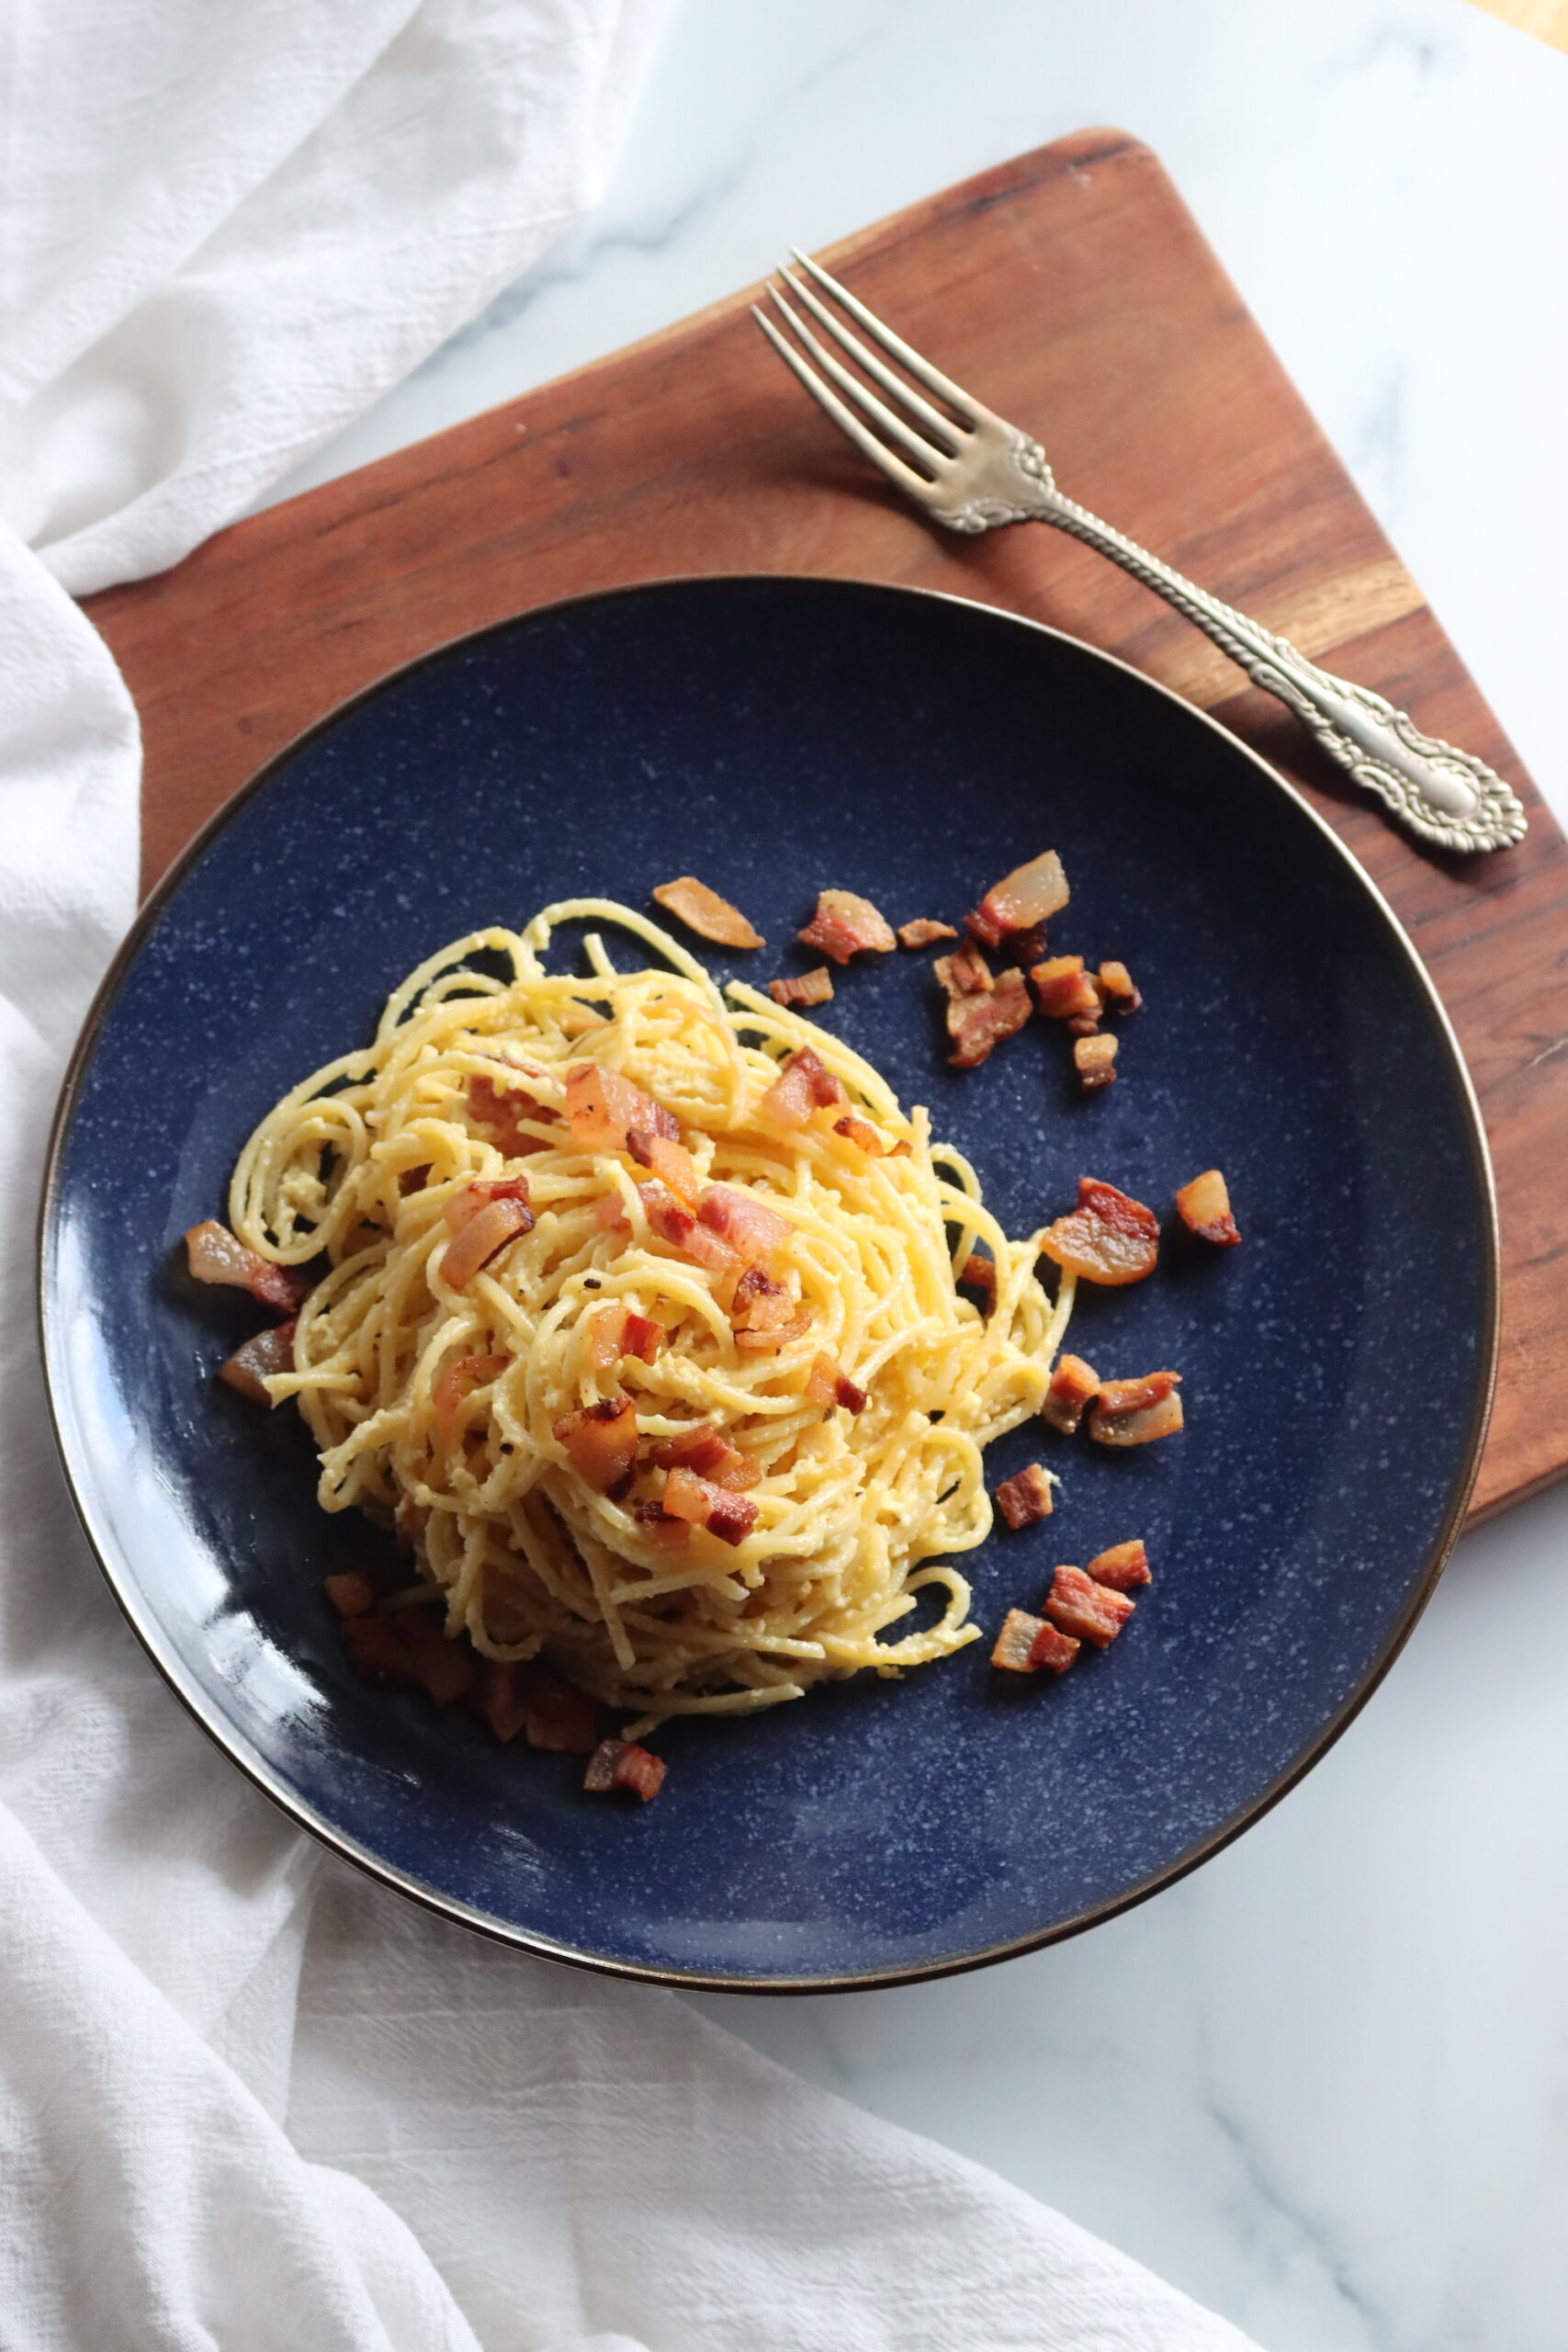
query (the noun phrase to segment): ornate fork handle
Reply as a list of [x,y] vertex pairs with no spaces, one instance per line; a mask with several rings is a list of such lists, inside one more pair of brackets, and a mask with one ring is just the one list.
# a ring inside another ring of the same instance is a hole
[[1480,852],[1519,842],[1528,828],[1524,809],[1508,785],[1480,759],[1420,731],[1406,714],[1368,687],[1338,678],[1312,663],[1290,643],[1209,594],[1057,490],[1041,446],[1020,435],[1013,453],[1020,476],[1021,503],[992,498],[973,499],[954,508],[931,507],[935,519],[958,531],[979,532],[1007,522],[1035,519],[1050,522],[1107,556],[1183,613],[1259,686],[1292,708],[1328,753],[1363,786],[1381,797],[1411,831],[1427,842],[1456,853]]

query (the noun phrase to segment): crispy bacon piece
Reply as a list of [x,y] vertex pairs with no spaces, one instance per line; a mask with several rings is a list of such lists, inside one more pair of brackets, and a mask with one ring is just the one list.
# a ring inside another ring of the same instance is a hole
[[446,1635],[432,1612],[421,1606],[398,1611],[399,1629],[415,1676],[436,1707],[446,1707],[468,1694],[474,1678],[472,1652]]
[[522,1174],[506,1180],[482,1180],[473,1182],[446,1201],[442,1212],[444,1221],[454,1235],[458,1234],[485,1205],[497,1201],[514,1201],[529,1211],[527,1224],[522,1230],[531,1229],[534,1222],[531,1211],[528,1178]]
[[463,1290],[483,1266],[503,1248],[533,1228],[533,1212],[524,1200],[504,1197],[491,1200],[468,1219],[443,1253],[440,1270],[443,1281],[453,1290]]
[[1079,1181],[1077,1210],[1055,1221],[1042,1236],[1042,1253],[1084,1280],[1105,1286],[1122,1286],[1147,1278],[1158,1261],[1159,1222],[1146,1206],[1101,1181],[1085,1177]]
[[830,1001],[834,994],[833,985],[826,966],[819,966],[797,977],[785,976],[773,979],[767,984],[768,993],[780,1007],[800,1006],[813,1007]]
[[376,1587],[371,1577],[365,1571],[348,1571],[328,1576],[323,1580],[323,1590],[338,1616],[344,1619],[366,1616],[375,1607]]
[[606,1230],[626,1229],[629,1223],[623,1197],[618,1190],[596,1196],[592,1204],[596,1222]]
[[551,1148],[543,1138],[533,1136],[520,1123],[526,1118],[540,1122],[556,1117],[556,1114],[524,1089],[502,1090],[489,1076],[472,1076],[468,1082],[467,1100],[469,1117],[488,1131],[507,1159],[537,1153]]
[[955,1049],[949,1057],[950,1065],[964,1069],[976,1067],[987,1057],[996,1046],[1021,1029],[1031,1017],[1032,1004],[1027,985],[1021,971],[1011,967],[1000,975],[991,994],[950,1001],[946,1023]]
[[660,1550],[671,1551],[685,1548],[691,1530],[686,1522],[665,1513],[660,1501],[656,1498],[637,1501],[630,1505],[631,1514]]
[[594,1750],[585,1772],[583,1789],[596,1793],[624,1789],[645,1803],[658,1793],[667,1773],[667,1764],[638,1744],[613,1738],[602,1741]]
[[628,1130],[635,1128],[678,1142],[680,1126],[673,1114],[617,1072],[594,1062],[573,1065],[568,1071],[566,1086],[566,1115],[574,1141],[589,1151],[626,1149]]
[[997,951],[1002,963],[1018,965],[1026,971],[1047,958],[1048,945],[1045,927],[1042,922],[1007,935]]
[[818,950],[842,966],[857,952],[890,953],[897,944],[894,933],[877,909],[869,900],[854,893],[826,888],[818,893],[818,907],[810,923],[796,933],[802,944]]
[[995,1491],[995,1499],[1010,1528],[1016,1530],[1042,1520],[1053,1512],[1052,1483],[1044,1468],[1037,1464],[1032,1464],[998,1485]]
[[427,1187],[431,1172],[430,1165],[426,1163],[406,1169],[400,1171],[398,1178],[398,1190],[400,1197],[407,1197],[419,1193]]
[[655,1466],[668,1469],[682,1467],[712,1483],[740,1492],[756,1484],[762,1472],[746,1453],[729,1444],[713,1423],[697,1423],[677,1438],[655,1442],[649,1449],[649,1458]]
[[189,1273],[203,1283],[243,1288],[263,1305],[288,1317],[295,1314],[311,1287],[310,1279],[297,1270],[276,1265],[260,1257],[215,1219],[207,1219],[190,1228],[185,1236]]
[[1242,1239],[1232,1212],[1225,1178],[1218,1169],[1206,1170],[1176,1192],[1175,1204],[1181,1219],[1194,1234],[1216,1247],[1236,1247]]
[[829,1408],[840,1405],[857,1417],[868,1401],[868,1393],[844,1374],[832,1358],[824,1352],[818,1352],[814,1358],[804,1390],[807,1401]]
[[671,1245],[711,1272],[723,1273],[734,1269],[736,1255],[726,1242],[699,1224],[697,1217],[657,1178],[637,1187],[651,1236]]
[[667,1186],[686,1207],[695,1209],[704,1184],[690,1153],[682,1145],[662,1135],[635,1125],[627,1130],[626,1148],[632,1159]]
[[1073,1057],[1082,1091],[1087,1092],[1102,1090],[1114,1082],[1116,1076],[1114,1065],[1120,1041],[1112,1035],[1089,1034],[1077,1036],[1073,1049]]
[[519,1685],[519,1670],[515,1662],[491,1659],[481,1655],[474,1658],[474,1679],[468,1694],[468,1702],[502,1745],[510,1745],[524,1728],[525,1710]]
[[732,1186],[714,1185],[703,1193],[697,1212],[701,1224],[745,1259],[772,1262],[787,1249],[795,1231],[788,1220],[778,1215],[755,1194]]
[[505,1354],[491,1353],[446,1360],[433,1383],[433,1414],[438,1438],[443,1446],[449,1444],[462,1401],[473,1387],[497,1381],[508,1368],[509,1359]]
[[294,1340],[298,1321],[292,1319],[253,1335],[220,1366],[216,1377],[253,1402],[270,1408],[275,1402],[264,1384],[267,1377],[294,1370]]
[[1137,1380],[1105,1382],[1096,1398],[1089,1419],[1089,1436],[1101,1443],[1118,1447],[1136,1446],[1180,1430],[1185,1422],[1181,1398],[1176,1392],[1180,1374],[1164,1370]]
[[1042,1418],[1068,1436],[1077,1431],[1084,1409],[1100,1391],[1099,1376],[1085,1361],[1072,1354],[1063,1354],[1055,1365],[1040,1408]]
[[994,1301],[997,1284],[997,1270],[994,1261],[971,1251],[958,1273],[958,1281],[965,1285],[984,1291]]
[[1100,1012],[1100,998],[1093,978],[1087,974],[1082,956],[1062,956],[1034,964],[1029,974],[1041,1013],[1050,1018],[1096,1017]]
[[598,1374],[607,1371],[621,1360],[627,1310],[619,1303],[608,1303],[595,1308],[584,1320],[584,1333],[581,1360],[584,1370]]
[[651,894],[655,900],[702,938],[733,949],[755,949],[766,943],[742,913],[732,904],[694,876],[687,876],[654,888]]
[[590,1755],[598,1745],[600,1709],[592,1696],[540,1663],[525,1663],[518,1667],[516,1685],[524,1732],[528,1747],[539,1751]]
[[1100,963],[1098,977],[1102,997],[1111,1009],[1122,1013],[1130,1013],[1141,1008],[1143,999],[1124,963],[1112,959]]
[[1134,1604],[1126,1595],[1096,1582],[1076,1566],[1058,1566],[1044,1607],[1045,1615],[1059,1632],[1102,1648],[1107,1647],[1134,1611]]
[[1037,1671],[1043,1668],[1059,1674],[1072,1665],[1081,1643],[1062,1634],[1050,1623],[1021,1610],[1011,1609],[1005,1617],[989,1661],[995,1668],[1021,1673]]
[[965,942],[950,955],[935,959],[932,967],[934,976],[950,999],[955,1001],[973,996],[990,994],[995,985],[994,978],[985,958],[972,944]]
[[869,1157],[893,1156],[892,1152],[886,1153],[877,1131],[868,1121],[852,1114],[849,1114],[834,1122],[833,1132],[854,1143],[860,1150]]
[[784,1061],[779,1077],[760,1099],[758,1112],[774,1124],[792,1128],[805,1126],[817,1108],[830,1107],[848,1100],[841,1083],[827,1069],[813,1047],[806,1046],[792,1052]]
[[416,1687],[417,1676],[397,1622],[393,1616],[371,1613],[344,1618],[339,1625],[340,1635],[351,1666],[365,1679],[384,1690],[406,1690]]
[[680,1464],[668,1472],[661,1503],[667,1514],[706,1528],[710,1533],[732,1546],[739,1544],[758,1519],[758,1505],[744,1494],[705,1479]]
[[897,927],[897,934],[899,944],[907,949],[919,949],[939,940],[958,938],[959,934],[954,927],[948,923],[931,919],[915,919]]
[[735,1286],[730,1311],[730,1322],[737,1332],[778,1333],[794,1321],[798,1305],[784,1284],[772,1278],[759,1262],[746,1265]]
[[1008,934],[1045,922],[1068,902],[1070,893],[1059,856],[1048,851],[1009,874],[987,892],[976,910],[965,919],[970,932],[986,944],[996,948]]
[[666,1329],[656,1319],[645,1317],[635,1310],[628,1310],[621,1339],[622,1354],[649,1364],[653,1363],[666,1337]]
[[629,1487],[636,1465],[637,1439],[635,1411],[630,1397],[621,1396],[604,1399],[563,1417],[554,1424],[553,1435],[565,1450],[571,1468],[592,1488],[617,1500]]
[[1087,1574],[1097,1582],[1114,1590],[1123,1592],[1153,1582],[1143,1539],[1134,1539],[1109,1548],[1087,1563]]

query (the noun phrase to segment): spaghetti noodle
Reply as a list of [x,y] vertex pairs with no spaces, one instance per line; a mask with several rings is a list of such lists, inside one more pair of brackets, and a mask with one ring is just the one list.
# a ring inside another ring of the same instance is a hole
[[[652,922],[612,901],[582,898],[548,906],[520,933],[488,928],[442,949],[393,992],[371,1046],[317,1070],[267,1114],[240,1156],[230,1214],[240,1239],[276,1265],[330,1261],[299,1311],[292,1367],[265,1382],[274,1401],[295,1396],[320,1453],[321,1506],[395,1520],[457,1634],[494,1659],[544,1658],[647,1727],[672,1714],[739,1713],[800,1697],[811,1683],[867,1669],[892,1676],[975,1641],[968,1583],[948,1559],[983,1543],[992,1524],[981,1449],[1039,1408],[1072,1306],[1071,1273],[1050,1302],[1034,1273],[1040,1237],[1010,1240],[985,1206],[974,1170],[850,1048],[739,981],[721,992],[700,963]],[[578,977],[547,968],[552,934],[567,922],[614,927],[659,960],[621,971],[592,928]],[[983,1314],[956,1281],[977,1244],[995,1262],[994,1299]],[[682,1467],[712,1458],[724,1506],[702,1521],[688,1500],[705,1482]],[[627,1442],[604,1476],[591,1448],[611,1424]],[[820,1071],[810,1095],[780,1076]]]

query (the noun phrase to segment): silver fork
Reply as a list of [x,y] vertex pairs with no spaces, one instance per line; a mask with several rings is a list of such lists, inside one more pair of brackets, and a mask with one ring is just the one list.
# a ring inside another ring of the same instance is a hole
[[[1472,854],[1513,845],[1528,830],[1524,810],[1510,786],[1480,759],[1421,732],[1407,715],[1370,688],[1325,673],[1287,641],[1201,589],[1058,491],[1042,446],[952,382],[804,253],[792,249],[804,277],[784,266],[779,273],[800,306],[889,400],[885,401],[839,360],[773,282],[765,289],[796,341],[790,343],[760,307],[752,313],[776,351],[829,415],[888,479],[936,522],[959,532],[976,533],[1027,519],[1052,523],[1111,559],[1187,616],[1260,686],[1292,707],[1330,754],[1421,840],[1448,850]],[[906,373],[897,374],[843,322],[825,295]]]

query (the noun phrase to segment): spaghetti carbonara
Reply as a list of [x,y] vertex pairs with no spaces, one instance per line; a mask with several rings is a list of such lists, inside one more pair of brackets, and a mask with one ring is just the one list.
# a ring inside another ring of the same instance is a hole
[[[645,1728],[674,1714],[739,1713],[800,1697],[810,1683],[869,1669],[892,1676],[973,1642],[969,1584],[951,1563],[990,1532],[981,1449],[1039,1408],[1072,1305],[1070,1273],[1051,1302],[1034,1275],[1040,1237],[1010,1240],[985,1207],[973,1170],[848,1046],[739,981],[721,993],[700,963],[653,923],[615,902],[585,898],[550,905],[522,932],[481,930],[431,956],[392,994],[372,1043],[309,1077],[265,1117],[238,1160],[230,1198],[233,1231],[276,1264],[330,1263],[299,1311],[292,1368],[266,1382],[274,1401],[295,1396],[320,1452],[321,1506],[394,1520],[457,1634],[494,1659],[540,1657]],[[565,922],[590,924],[577,976],[548,968],[552,934]],[[963,1295],[955,1275],[977,1247],[995,1265],[988,1312]],[[620,970],[594,925],[635,942],[637,968]]]

